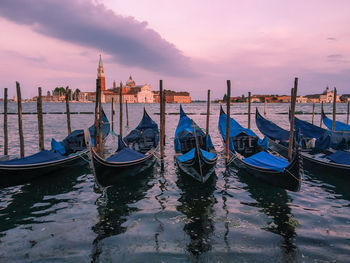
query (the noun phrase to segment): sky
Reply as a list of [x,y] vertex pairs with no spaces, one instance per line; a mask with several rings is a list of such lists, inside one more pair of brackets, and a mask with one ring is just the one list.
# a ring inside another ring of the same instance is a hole
[[163,79],[163,88],[179,91],[189,91],[193,99],[205,99],[209,88],[213,98],[222,98],[226,91],[226,80],[231,80],[231,96],[240,96],[250,91],[254,94],[290,94],[295,76],[299,78],[299,95],[320,93],[327,87],[336,87],[339,94],[350,93],[350,1],[344,0],[331,1],[325,0],[292,1],[268,0],[222,0],[218,1],[206,0],[161,0],[12,0],[0,0],[0,58],[0,95],[6,87],[11,98],[15,93],[15,82],[20,81],[23,98],[29,98],[37,95],[37,88],[42,87],[44,93],[60,86],[66,86],[83,91],[94,91],[99,55],[102,55],[106,77],[106,85],[109,89],[114,81],[125,82],[131,74],[137,84],[151,84],[152,90],[159,90],[159,80]]

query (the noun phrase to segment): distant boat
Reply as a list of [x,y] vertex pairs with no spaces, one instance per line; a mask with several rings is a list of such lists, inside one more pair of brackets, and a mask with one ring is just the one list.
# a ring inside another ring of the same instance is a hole
[[196,123],[187,116],[183,110],[182,106],[180,104],[180,117],[178,125],[175,132],[174,144],[176,153],[175,158],[177,165],[182,172],[190,176],[201,183],[205,183],[213,173],[218,157],[215,149],[212,143],[210,135],[203,132]]
[[[230,118],[230,134],[229,139],[230,161],[235,164],[238,168],[243,170],[255,177],[278,187],[292,191],[299,191],[301,186],[302,176],[303,172],[302,161],[299,151],[296,152],[291,162],[280,156],[275,152],[268,148],[268,143],[267,138],[261,139],[250,129],[245,129],[236,121],[232,118]],[[223,140],[225,143],[226,137],[226,124],[227,116],[221,107],[220,109],[219,130]]]
[[[0,188],[28,183],[40,177],[49,176],[53,176],[53,173],[59,173],[64,177],[64,171],[78,165],[86,164],[86,159],[88,151],[84,138],[84,130],[75,130],[60,143],[53,139],[51,143],[53,149],[49,150],[44,150],[32,155],[23,158],[4,161],[0,162]],[[103,123],[102,130],[104,140],[108,136],[110,129],[110,124],[106,116],[103,111],[102,121]],[[89,129],[91,136],[91,140],[93,140],[94,128],[93,124]]]
[[[321,117],[323,122],[328,129],[331,130],[332,130],[333,126],[333,120],[329,119],[325,114],[323,108],[323,106],[321,112]],[[335,126],[335,131],[345,131],[350,132],[350,125],[346,124],[342,122],[336,121]]]
[[104,187],[118,183],[124,183],[129,181],[127,180],[134,180],[136,176],[147,170],[148,168],[152,167],[156,159],[155,155],[156,153],[159,141],[159,135],[158,126],[149,116],[145,109],[144,110],[143,117],[138,126],[122,139],[119,135],[118,138],[118,148],[115,153],[114,153],[106,159],[99,156],[91,146],[90,149],[92,156],[94,174],[97,182],[100,186]]
[[[309,169],[318,171],[329,174],[329,176],[339,176],[341,175],[350,176],[350,153],[340,150],[333,150],[332,148],[337,149],[341,149],[345,146],[350,144],[350,134],[328,131],[305,121],[295,118],[295,129],[301,131],[301,135],[303,138],[301,142],[302,148],[301,154],[303,158],[305,166]],[[256,110],[256,124],[260,132],[269,138],[269,144],[271,148],[286,157],[288,155],[289,131],[283,129],[274,123],[266,119]]]

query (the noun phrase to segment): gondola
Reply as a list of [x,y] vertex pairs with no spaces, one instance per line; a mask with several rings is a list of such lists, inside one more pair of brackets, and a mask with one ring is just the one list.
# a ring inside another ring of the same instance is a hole
[[176,154],[175,155],[175,161],[181,172],[185,173],[201,183],[205,183],[213,173],[217,160],[217,153],[212,143],[210,135],[203,132],[196,123],[187,116],[183,110],[182,106],[180,104],[180,117],[178,125],[175,132],[174,145]]
[[[88,151],[84,139],[84,130],[75,130],[61,142],[57,142],[54,138],[51,142],[52,150],[43,150],[27,157],[0,162],[0,188],[23,184],[30,182],[37,178],[49,175],[56,172],[62,173],[65,169],[69,169],[75,166],[85,164]],[[106,138],[110,130],[110,124],[105,114],[103,112],[102,121],[103,123],[102,128],[103,138]],[[93,124],[89,129],[93,139],[94,129]]]
[[94,149],[90,146],[92,164],[96,181],[99,186],[106,187],[115,184],[124,182],[132,179],[144,172],[154,164],[156,159],[155,155],[156,153],[159,141],[159,136],[158,125],[155,123],[144,109],[143,117],[138,126],[127,135],[126,137],[122,138],[118,135],[118,147],[115,153],[105,159],[99,156]]
[[[230,162],[234,163],[239,168],[254,176],[278,187],[292,191],[299,191],[301,184],[303,171],[302,160],[298,149],[291,162],[289,162],[270,149],[269,150],[267,136],[262,140],[250,129],[245,129],[236,121],[232,118],[230,118],[230,134],[229,138]],[[220,110],[219,127],[220,133],[224,142],[226,138],[226,123],[227,117],[221,106]]]
[[[330,130],[332,130],[333,124],[333,120],[330,119],[325,115],[323,107],[322,106],[321,112],[321,116],[322,120],[326,127]],[[350,125],[344,123],[339,121],[336,121],[335,126],[335,131],[343,131],[350,132]]]
[[[350,138],[346,133],[335,133],[321,128],[296,118],[295,119],[295,126],[296,130],[300,130],[301,136],[300,140],[302,148],[301,153],[305,167],[309,170],[319,171],[327,174],[336,176],[343,175],[350,176],[350,153],[342,150],[333,150],[337,149],[349,148]],[[268,137],[270,148],[280,153],[281,155],[286,157],[288,154],[288,149],[289,131],[283,129],[274,123],[266,119],[256,110],[256,124],[261,133]]]

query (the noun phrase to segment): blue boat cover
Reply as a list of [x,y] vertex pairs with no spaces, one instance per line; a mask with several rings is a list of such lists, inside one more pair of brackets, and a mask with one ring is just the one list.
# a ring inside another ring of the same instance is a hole
[[265,135],[274,140],[284,141],[288,141],[289,139],[289,131],[286,130],[280,127],[274,123],[266,119],[261,116],[257,109],[256,110],[256,124],[261,133]]
[[255,166],[269,169],[281,172],[285,171],[284,170],[288,165],[289,164],[287,160],[283,158],[272,155],[264,151],[260,152],[242,160],[245,161],[245,162]]
[[147,156],[146,155],[136,151],[127,147],[125,147],[120,151],[113,155],[108,158],[107,157],[107,161],[112,162],[126,162],[138,160],[143,158]]
[[350,152],[338,151],[330,155],[326,156],[326,158],[336,163],[350,165]]
[[[234,145],[232,141],[233,138],[243,133],[249,136],[257,137],[258,139],[258,145],[259,145],[265,149],[268,149],[268,141],[266,135],[262,141],[251,129],[249,129],[243,128],[240,124],[231,117],[230,120],[230,132],[229,136],[230,138],[229,147],[231,151],[234,151]],[[223,111],[221,107],[221,110],[219,120],[219,130],[222,137],[225,142],[226,139],[226,126],[227,116]]]
[[[177,157],[177,158],[179,162],[184,162],[192,160],[195,156],[195,148],[193,148],[193,149],[184,154]],[[211,153],[202,149],[200,149],[202,156],[208,160],[213,160],[217,155],[213,153]]]
[[66,151],[64,146],[61,142],[57,142],[54,138],[52,138],[51,143],[51,148],[53,151],[58,153],[62,155],[66,154]]
[[340,131],[336,132],[324,129],[302,120],[295,118],[295,130],[300,129],[301,131],[302,137],[309,139],[316,138],[315,148],[323,150],[325,149],[332,148],[338,150],[345,150],[350,148],[350,132]]
[[144,107],[144,114],[142,119],[138,126],[134,129],[140,130],[140,131],[148,129],[152,129],[156,131],[158,131],[158,127],[157,123],[154,122],[148,114]]
[[[335,131],[346,131],[350,132],[350,125],[348,125],[344,123],[337,121],[336,122],[335,127]],[[332,120],[325,116],[327,115],[323,115],[322,120],[323,118],[323,122],[328,129],[332,130],[333,124],[333,120]]]
[[65,158],[67,158],[61,155],[47,150],[44,150],[37,153],[23,158],[0,162],[0,164],[5,165],[19,165],[36,164],[54,161],[60,160]]

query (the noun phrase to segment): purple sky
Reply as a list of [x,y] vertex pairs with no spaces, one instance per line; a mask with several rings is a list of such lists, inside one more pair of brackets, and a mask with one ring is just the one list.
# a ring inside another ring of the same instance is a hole
[[250,91],[254,94],[289,94],[295,76],[299,77],[299,94],[321,93],[328,84],[332,89],[335,85],[339,93],[350,93],[350,2],[346,0],[328,1],[284,1],[274,0],[238,1],[222,0],[216,3],[210,0],[193,1],[183,0],[127,0],[0,0],[0,53],[2,62],[0,66],[0,95],[7,86],[11,98],[15,92],[15,80],[21,83],[23,97],[35,96],[39,85],[45,92],[59,86],[68,86],[90,92],[94,89],[99,53],[103,56],[107,87],[111,87],[113,80],[125,82],[131,73],[137,84],[151,83],[153,90],[157,90],[159,78],[164,80],[164,88],[180,91],[190,91],[193,99],[205,99],[207,89],[212,89],[212,98],[221,98],[225,92],[227,78],[232,80],[232,96],[239,96]]

